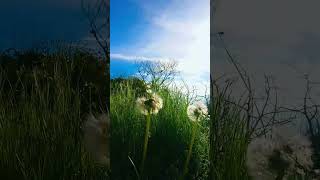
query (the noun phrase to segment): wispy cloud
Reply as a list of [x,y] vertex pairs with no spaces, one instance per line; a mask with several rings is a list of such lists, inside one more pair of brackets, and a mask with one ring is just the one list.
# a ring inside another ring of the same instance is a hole
[[123,60],[132,61],[136,61],[134,62],[139,61],[167,61],[171,60],[168,58],[158,57],[154,57],[138,56],[130,55],[115,53],[111,53],[110,56],[111,59]]

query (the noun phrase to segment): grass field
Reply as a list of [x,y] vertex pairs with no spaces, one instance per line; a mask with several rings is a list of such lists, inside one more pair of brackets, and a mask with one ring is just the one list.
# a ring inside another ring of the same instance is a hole
[[[110,99],[108,95],[108,88],[105,84],[109,83],[105,64],[92,56],[83,52],[77,52],[67,55],[63,53],[44,54],[25,52],[14,56],[0,55],[0,179],[27,179],[38,180],[79,179],[88,180],[92,179],[133,180],[143,176],[143,179],[161,180],[166,179],[173,180],[181,177],[187,157],[192,134],[193,123],[190,119],[187,112],[188,107],[191,103],[190,98],[179,90],[165,86],[152,88],[159,95],[163,101],[162,107],[157,114],[151,115],[151,122],[147,153],[143,172],[140,172],[146,125],[146,117],[137,108],[136,102],[138,98],[146,95],[145,82],[135,78],[111,80]],[[225,101],[231,99],[223,94],[218,93],[211,97],[212,103],[208,106],[210,118],[206,118],[198,123],[187,174],[184,179],[197,180],[249,180],[247,165],[247,150],[250,143],[246,134],[245,121],[241,115],[241,109]],[[85,148],[83,141],[83,125],[89,112],[96,114],[107,111],[107,102],[110,100],[111,133],[110,146],[111,169],[97,164]],[[297,179],[311,179],[306,177]]]
[[245,121],[240,117],[241,109],[234,106],[225,102],[228,98],[221,93],[216,95],[212,102],[213,102],[211,111],[212,117],[210,123],[210,160],[211,166],[210,177],[211,179],[222,180],[228,179],[237,180],[245,180],[249,179],[247,174],[246,163],[246,153],[248,144],[246,136]]
[[[177,90],[170,90],[165,87],[157,90],[156,92],[163,100],[163,107],[158,114],[151,116],[151,126],[147,156],[145,167],[145,172],[144,176],[150,179],[178,179],[181,174],[186,157],[191,137],[191,122],[187,115],[188,98]],[[112,179],[136,179],[137,177],[134,166],[136,166],[138,172],[142,157],[143,143],[143,139],[145,131],[145,117],[136,109],[136,99],[143,95],[143,88],[139,89],[137,85],[132,80],[128,80],[121,83],[111,83],[111,119],[112,123],[111,128],[111,159]],[[208,179],[209,167],[208,155],[209,149],[209,130],[208,119],[200,123],[199,129],[196,135],[195,142],[189,166],[189,172],[186,179]]]
[[[93,113],[97,111],[99,103],[92,103],[88,100],[97,101],[100,97],[94,96],[95,88],[84,87],[84,82],[88,81],[97,86],[100,85],[94,81],[89,81],[87,74],[91,75],[89,69],[86,73],[81,73],[81,69],[85,70],[92,58],[81,53],[76,53],[69,56],[59,53],[48,55],[42,55],[37,53],[25,52],[14,57],[1,55],[0,85],[0,179],[31,179],[35,180],[46,179],[50,179],[54,180],[61,179],[106,179],[108,176],[106,169],[95,164],[85,150],[82,141],[82,131],[81,126],[84,120],[85,115],[91,109]],[[97,60],[90,64],[96,68],[94,76],[100,67],[99,62]],[[92,98],[89,98],[90,92],[92,92]]]
[[[309,164],[315,164],[315,159],[312,159],[312,154],[317,153],[317,149],[312,149],[311,140],[309,136],[303,136],[296,132],[292,137],[288,132],[291,130],[287,130],[281,125],[273,125],[273,128],[276,132],[278,128],[282,127],[282,129],[276,133],[271,133],[275,138],[270,139],[270,132],[264,136],[253,138],[247,134],[248,128],[246,125],[246,117],[243,108],[236,104],[237,97],[233,97],[230,88],[226,88],[217,87],[218,91],[213,94],[211,98],[212,102],[211,110],[210,131],[210,179],[221,180],[231,179],[238,180],[311,180],[320,178],[320,174],[315,174]],[[256,171],[250,171],[250,167]]]

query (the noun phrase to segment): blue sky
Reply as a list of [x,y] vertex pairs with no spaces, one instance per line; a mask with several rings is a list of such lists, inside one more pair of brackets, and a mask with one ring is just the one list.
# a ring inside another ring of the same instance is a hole
[[[144,18],[142,13],[141,8],[138,3],[132,0],[126,0],[120,1],[110,0],[110,37],[111,41],[110,46],[111,51],[122,51],[126,50],[126,45],[135,43],[136,39],[136,35],[143,31],[142,28],[147,26],[147,23]],[[112,58],[110,67],[111,69],[110,73],[112,78],[117,77],[126,77],[136,73],[137,69],[137,65],[136,62],[129,61],[125,59],[117,58]]]
[[[209,70],[210,60],[209,56],[210,42],[209,22],[210,18],[210,13],[209,0],[200,0],[196,1],[188,0],[159,0],[155,1],[145,0],[110,0],[111,50],[111,75],[115,76],[120,75],[129,75],[135,73],[136,67],[134,62],[139,59],[158,60],[164,60],[173,59],[179,62],[178,70],[181,71],[181,77],[191,86],[195,86],[203,91],[204,87],[203,84],[209,84]],[[44,0],[40,1],[30,0],[25,1],[15,0],[0,2],[0,20],[2,23],[2,28],[0,28],[0,51],[12,47],[19,49],[37,47],[42,41],[59,40],[67,41],[65,42],[84,40],[90,40],[89,28],[89,24],[82,11],[80,0]],[[89,3],[94,1],[87,0]]]
[[111,78],[122,77],[126,77],[131,76],[131,75],[136,73],[138,69],[138,67],[136,63],[134,62],[118,59],[116,61],[115,59],[111,61],[110,67],[112,70],[111,69],[110,74]]
[[[125,0],[119,1],[111,0],[110,5],[110,24],[111,24],[110,28],[112,33],[110,33],[110,34],[112,41],[111,45],[111,49],[116,49],[120,48],[125,44],[129,44],[134,43],[135,39],[135,34],[141,32],[143,27],[143,24],[146,24],[146,21],[145,21],[142,13],[140,8],[137,3],[131,0]],[[142,28],[139,29],[139,24]]]
[[[111,12],[111,26],[111,74],[135,74],[135,62],[141,60],[148,60],[153,61],[174,59],[179,63],[178,68],[182,79],[187,82],[189,88],[194,88],[198,89],[198,94],[204,94],[205,88],[209,86],[210,58],[210,0],[204,0],[195,1],[189,0],[164,0],[158,1],[136,0],[128,0],[118,1],[112,0],[110,4]],[[177,84],[182,82],[178,79]]]

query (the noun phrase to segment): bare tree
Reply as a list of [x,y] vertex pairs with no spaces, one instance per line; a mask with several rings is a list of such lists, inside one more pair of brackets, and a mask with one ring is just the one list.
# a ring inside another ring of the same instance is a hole
[[282,107],[282,108],[292,112],[295,113],[302,115],[306,120],[308,125],[308,131],[310,135],[312,138],[318,135],[320,135],[320,115],[319,110],[320,104],[317,104],[317,103],[312,96],[311,93],[312,88],[316,85],[320,84],[320,83],[316,82],[313,82],[310,80],[308,75],[305,75],[304,80],[305,78],[306,85],[302,104],[292,108],[284,107]]
[[[291,115],[282,119],[279,115],[284,113],[290,114],[290,110],[283,108],[279,106],[277,86],[272,81],[272,76],[264,76],[265,81],[264,86],[264,93],[262,96],[258,96],[254,88],[253,89],[251,78],[247,72],[234,58],[228,48],[224,44],[224,49],[228,57],[228,60],[235,69],[239,78],[234,80],[228,79],[224,82],[227,82],[227,85],[230,89],[236,81],[240,80],[244,87],[244,91],[238,99],[238,101],[231,101],[227,98],[225,100],[241,109],[242,109],[242,113],[245,117],[245,121],[247,138],[249,140],[252,138],[258,137],[266,134],[275,125],[280,125],[288,123],[292,121],[297,116]],[[221,32],[217,34],[221,42],[222,40],[222,35],[225,34]],[[213,82],[215,86],[220,86],[215,79]]]
[[178,73],[177,68],[178,63],[175,61],[165,61],[167,62],[161,61],[152,62],[150,61],[143,61],[142,63],[141,61],[138,70],[139,75],[144,81],[148,81],[153,85],[163,86],[164,85],[169,85],[173,81],[175,77]]
[[312,95],[312,89],[313,89],[318,85],[320,85],[320,83],[318,82],[311,81],[308,74],[304,74],[305,84],[305,90],[304,95],[302,99],[302,103],[297,105],[296,107],[280,107],[283,109],[289,111],[298,115],[300,115],[301,119],[299,120],[306,121],[307,123],[307,132],[310,137],[314,151],[313,158],[315,163],[313,168],[318,169],[320,166],[320,133],[320,114],[319,110],[320,106],[319,102],[317,103],[315,99]]

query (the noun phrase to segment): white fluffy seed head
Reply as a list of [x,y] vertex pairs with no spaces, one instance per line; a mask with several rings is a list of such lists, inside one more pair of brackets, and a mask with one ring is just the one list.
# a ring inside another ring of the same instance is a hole
[[187,109],[187,114],[190,120],[193,121],[199,121],[203,118],[208,115],[208,110],[205,104],[201,102],[196,102],[196,103],[189,105]]
[[147,89],[146,91],[149,95],[150,93],[151,95],[152,91],[151,89]]
[[138,109],[142,114],[147,115],[150,113],[151,114],[156,114],[160,111],[159,110],[163,108],[163,101],[161,97],[155,93],[154,93],[149,97],[151,98],[141,97],[136,100],[136,105]]
[[163,108],[163,101],[161,97],[155,93],[153,93],[152,96],[153,101],[155,105],[155,109],[159,110],[158,111]]
[[97,118],[91,114],[89,115],[88,115],[86,120],[84,124],[84,142],[86,150],[88,151],[97,163],[110,167],[110,159],[109,138],[110,120],[107,114],[100,114]]
[[[254,139],[248,146],[247,155],[247,162],[248,171],[251,177],[255,180],[262,180],[275,179],[277,176],[277,171],[270,160],[271,157],[275,157],[275,153],[278,153],[278,157],[279,161],[285,163],[285,172],[287,176],[298,173],[299,174],[304,174],[304,170],[298,167],[301,165],[305,169],[311,170],[313,163],[311,158],[312,152],[311,143],[307,137],[300,135],[289,136],[284,129],[276,128],[272,133],[273,138],[267,137],[262,137]],[[296,165],[299,164],[299,166]]]
[[142,114],[147,115],[148,115],[148,110],[145,104],[145,103],[147,99],[148,98],[142,97],[138,97],[140,98],[137,98],[136,102],[136,106],[137,108]]
[[146,91],[148,94],[152,94],[153,91],[152,90],[150,85],[148,85],[150,84],[146,85]]

